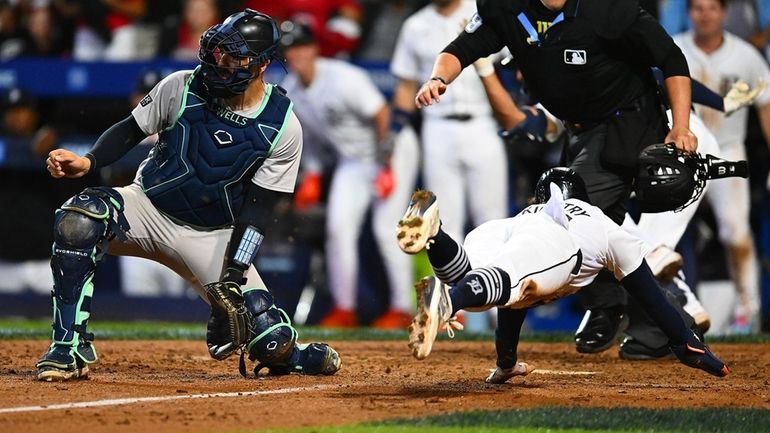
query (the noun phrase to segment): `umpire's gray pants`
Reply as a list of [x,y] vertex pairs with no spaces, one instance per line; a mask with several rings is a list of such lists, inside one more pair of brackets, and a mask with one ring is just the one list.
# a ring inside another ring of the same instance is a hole
[[[125,204],[124,214],[130,225],[127,241],[121,241],[116,238],[109,245],[108,253],[112,255],[141,257],[158,262],[170,268],[187,281],[205,301],[204,285],[219,280],[224,264],[224,259],[232,228],[205,231],[176,223],[156,209],[137,183],[124,187],[114,188],[123,197]],[[246,275],[248,287],[267,288],[252,264]]]

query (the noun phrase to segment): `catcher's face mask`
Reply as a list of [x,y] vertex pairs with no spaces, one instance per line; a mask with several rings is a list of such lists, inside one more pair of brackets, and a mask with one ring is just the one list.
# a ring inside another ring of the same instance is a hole
[[690,153],[676,148],[671,142],[667,144],[656,144],[649,146],[642,151],[639,158],[639,169],[634,185],[638,205],[641,211],[651,213],[670,211],[678,212],[697,201],[703,192],[707,180],[728,177],[748,177],[748,166],[746,161],[726,161],[710,155],[703,156],[695,152]]

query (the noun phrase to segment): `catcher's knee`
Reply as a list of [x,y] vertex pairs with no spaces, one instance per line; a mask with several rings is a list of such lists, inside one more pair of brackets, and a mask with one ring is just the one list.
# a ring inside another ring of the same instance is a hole
[[292,355],[297,337],[297,332],[292,326],[289,318],[285,311],[275,306],[273,296],[265,289],[248,289],[243,292],[245,304],[251,316],[254,337],[248,342],[246,347],[250,360],[255,361],[268,367],[280,365],[287,363]]
[[108,204],[95,195],[87,194],[87,190],[67,200],[56,212],[54,220],[54,242],[52,254],[52,266],[54,273],[54,291],[65,304],[74,303],[77,299],[83,286],[93,273],[97,262],[104,253],[109,232],[109,225],[106,220],[110,214]]
[[[106,231],[106,227],[103,221],[94,218],[78,212],[70,210],[61,210],[56,213],[54,225],[54,241],[57,247],[62,248],[89,249],[97,246],[100,242]],[[55,249],[54,254],[60,252]]]
[[[122,237],[129,228],[123,216],[123,201],[120,195],[110,188],[88,188],[67,200],[56,212],[54,226],[54,242],[62,248],[87,249],[97,247],[106,250],[106,243],[117,235]],[[100,251],[102,254],[107,251]]]

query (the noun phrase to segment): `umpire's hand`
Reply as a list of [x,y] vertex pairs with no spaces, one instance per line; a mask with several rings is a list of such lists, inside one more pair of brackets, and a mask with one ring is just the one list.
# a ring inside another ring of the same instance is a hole
[[46,161],[47,169],[53,178],[78,178],[83,176],[90,170],[91,162],[88,158],[79,156],[73,152],[63,149],[57,149],[50,152]]
[[689,152],[693,152],[697,151],[698,143],[697,137],[687,128],[679,126],[673,126],[671,130],[666,137],[664,143],[674,143],[676,148]]
[[441,79],[433,78],[424,83],[417,93],[415,100],[416,107],[419,109],[427,106],[432,105],[433,101],[440,102],[440,96],[447,90],[447,86]]

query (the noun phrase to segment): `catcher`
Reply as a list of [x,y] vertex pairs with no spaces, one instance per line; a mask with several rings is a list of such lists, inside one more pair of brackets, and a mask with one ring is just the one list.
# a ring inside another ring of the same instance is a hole
[[[723,377],[729,373],[728,367],[705,346],[662,292],[644,259],[646,252],[643,242],[627,233],[589,202],[583,179],[569,168],[554,168],[543,173],[536,187],[534,203],[512,218],[489,221],[470,232],[462,246],[441,230],[437,198],[429,191],[416,191],[398,229],[398,244],[405,253],[414,254],[425,248],[436,276],[424,278],[415,285],[418,297],[418,312],[410,328],[409,344],[415,357],[422,360],[429,355],[439,329],[446,327],[451,337],[454,329],[463,329],[453,318],[460,309],[479,310],[499,306],[496,334],[497,369],[485,380],[490,383],[502,383],[515,376],[528,374],[532,369],[525,363],[517,361],[517,348],[520,330],[528,309],[574,293],[591,282],[605,266],[616,276],[669,338],[669,347],[683,364]],[[689,180],[696,177],[693,166],[673,166],[691,154],[661,145],[645,151],[655,158],[653,166],[644,166],[642,170],[661,174],[667,181],[647,184],[652,191],[663,185],[671,190],[668,206],[689,203],[696,189]],[[647,198],[660,200],[661,194],[648,191]],[[689,187],[689,196],[682,196],[681,191]],[[705,175],[698,178],[705,183]]]
[[56,212],[51,266],[54,274],[52,344],[36,364],[39,381],[62,381],[87,377],[89,365],[98,360],[87,326],[94,289],[92,279],[97,264],[106,253],[144,257],[164,264],[186,279],[212,307],[206,340],[211,357],[220,360],[241,351],[241,373],[246,376],[244,354],[258,363],[254,373],[266,366],[273,373],[334,374],[340,367],[339,354],[325,343],[297,344],[297,334],[284,311],[274,305],[273,298],[252,264],[273,218],[272,211],[280,197],[293,193],[302,147],[302,129],[282,88],[263,82],[264,71],[276,56],[280,35],[277,24],[268,16],[247,8],[205,31],[200,40],[199,65],[195,70],[175,72],[157,84],[126,118],[105,131],[84,158],[63,149],[51,151],[46,166],[53,178],[76,178],[114,162],[149,135],[160,133],[159,138],[131,185],[118,188],[89,188],[68,200]]

